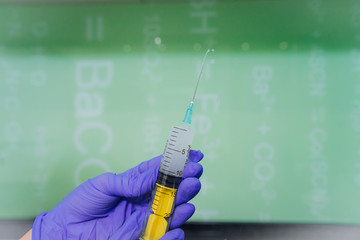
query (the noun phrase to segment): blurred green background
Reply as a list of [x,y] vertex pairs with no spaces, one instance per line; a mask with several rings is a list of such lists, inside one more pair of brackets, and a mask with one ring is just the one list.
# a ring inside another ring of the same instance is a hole
[[203,55],[208,48],[214,48],[215,52],[209,56],[200,85],[194,112],[193,126],[196,132],[193,149],[200,149],[205,153],[201,192],[194,201],[197,209],[193,221],[343,223],[360,223],[360,77],[360,2],[315,0],[301,1],[208,1],[99,3],[79,4],[1,4],[0,10],[0,219],[31,218],[43,211],[48,211],[76,186],[87,179],[106,171],[121,172],[161,153],[171,126],[180,123],[191,98]]

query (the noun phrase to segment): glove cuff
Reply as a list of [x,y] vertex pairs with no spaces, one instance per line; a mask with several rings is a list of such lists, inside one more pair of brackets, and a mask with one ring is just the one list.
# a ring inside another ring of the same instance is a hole
[[32,240],[40,240],[41,238],[41,226],[43,221],[43,217],[47,215],[47,212],[43,212],[36,217],[34,223],[33,221],[32,232]]

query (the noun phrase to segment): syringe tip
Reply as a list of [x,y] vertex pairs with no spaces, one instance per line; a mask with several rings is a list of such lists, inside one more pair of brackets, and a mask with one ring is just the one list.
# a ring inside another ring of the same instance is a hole
[[191,124],[191,120],[193,107],[194,102],[192,100],[191,102],[188,108],[187,108],[185,116],[183,122],[189,124]]

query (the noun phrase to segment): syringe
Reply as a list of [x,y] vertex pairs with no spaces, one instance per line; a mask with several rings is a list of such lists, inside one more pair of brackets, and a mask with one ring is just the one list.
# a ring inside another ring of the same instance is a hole
[[170,130],[161,162],[156,183],[152,193],[152,197],[146,217],[141,235],[140,240],[158,240],[168,231],[171,221],[173,213],[177,191],[181,181],[184,168],[187,162],[194,135],[191,129],[191,120],[194,102],[199,82],[201,78],[204,65],[207,56],[210,51],[214,52],[214,49],[208,49],[206,52],[202,62],[201,69],[197,81],[193,97],[186,111],[182,126],[173,126]]

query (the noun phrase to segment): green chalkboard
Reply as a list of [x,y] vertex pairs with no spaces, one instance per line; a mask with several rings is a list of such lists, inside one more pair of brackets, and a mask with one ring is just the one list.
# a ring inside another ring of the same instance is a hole
[[193,219],[199,221],[244,221],[353,223],[360,224],[360,74],[360,2],[315,0],[299,1],[208,1],[48,5],[0,5],[0,218],[29,218],[54,207],[66,194],[83,181],[106,171],[120,172],[162,153],[168,132],[173,124],[180,123],[191,98],[203,55],[208,48],[216,49],[207,61],[194,110],[193,128],[196,132],[193,147],[204,151],[202,191],[195,200],[197,211]]

